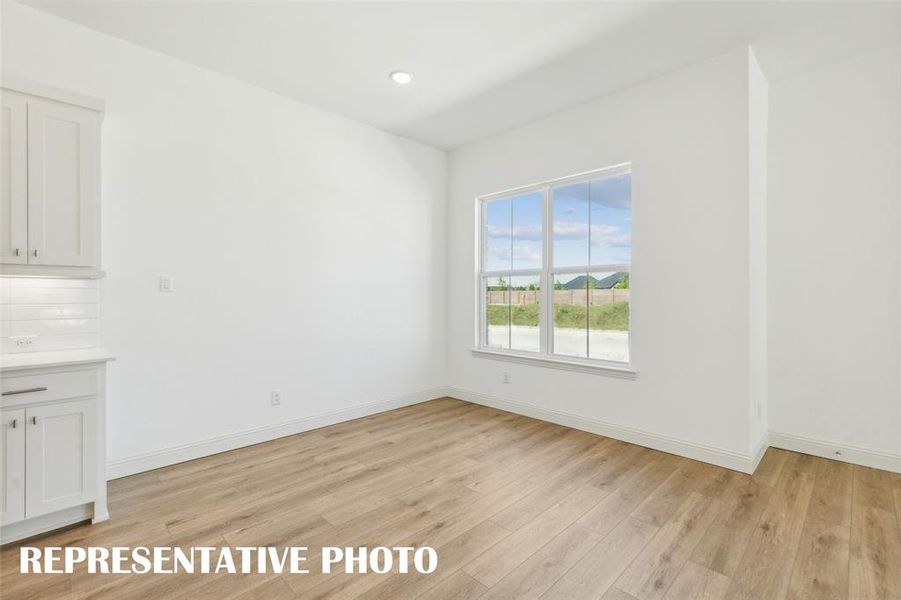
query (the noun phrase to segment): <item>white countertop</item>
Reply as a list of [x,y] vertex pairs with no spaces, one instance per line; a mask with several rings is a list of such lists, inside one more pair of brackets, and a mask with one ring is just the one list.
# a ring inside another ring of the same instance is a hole
[[0,371],[28,368],[33,368],[112,361],[116,358],[106,350],[95,348],[74,350],[46,352],[31,352],[0,355]]

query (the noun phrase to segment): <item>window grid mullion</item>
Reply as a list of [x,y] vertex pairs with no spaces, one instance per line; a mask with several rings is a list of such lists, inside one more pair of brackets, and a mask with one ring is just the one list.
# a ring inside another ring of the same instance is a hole
[[500,271],[484,271],[479,273],[480,277],[505,277],[511,275],[517,277],[541,275],[542,271],[541,269],[525,269],[521,270],[508,271],[506,270]]
[[587,271],[600,272],[631,271],[631,265],[627,264],[605,264],[603,265],[583,265],[551,269],[551,273],[564,274],[582,274]]
[[[586,348],[585,357],[589,359],[590,345],[590,313],[591,299],[589,295],[590,291],[590,270],[586,270],[586,321],[585,325],[586,339]],[[588,229],[587,233],[588,243],[588,264],[592,264],[592,213],[591,190],[591,181],[589,180],[587,184],[588,188]]]
[[550,354],[550,338],[548,331],[553,330],[553,287],[550,281],[549,272],[553,252],[552,218],[550,212],[550,186],[544,186],[542,190],[543,209],[542,220],[542,242],[543,240],[541,287],[542,304],[540,308],[539,331],[539,352],[546,356]]
[[513,219],[515,198],[510,197],[509,232],[509,261],[506,279],[507,283],[506,295],[507,305],[507,332],[508,342],[507,349],[512,350],[512,281],[513,259]]

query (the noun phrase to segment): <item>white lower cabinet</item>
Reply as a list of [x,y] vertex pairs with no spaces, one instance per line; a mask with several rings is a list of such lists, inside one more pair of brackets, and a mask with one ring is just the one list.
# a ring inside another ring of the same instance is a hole
[[96,399],[91,399],[64,402],[2,412],[3,430],[3,455],[2,460],[3,504],[1,524],[8,524],[93,501],[96,495],[97,468],[96,453]]
[[89,518],[99,521],[108,518],[106,506],[106,483],[104,473],[103,417],[105,364],[93,366],[61,369],[37,369],[3,373],[0,443],[0,544]]
[[26,466],[25,451],[25,409],[20,409],[0,411],[0,422],[2,429],[0,433],[0,488],[0,525],[19,521],[25,518],[25,470]]
[[26,410],[25,445],[26,468],[25,473],[25,517],[29,518],[49,513],[68,507],[93,501],[96,493],[96,430],[95,399],[88,399],[34,407]]

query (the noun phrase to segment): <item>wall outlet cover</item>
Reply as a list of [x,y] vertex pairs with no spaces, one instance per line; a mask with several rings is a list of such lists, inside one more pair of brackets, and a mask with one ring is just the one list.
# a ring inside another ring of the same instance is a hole
[[10,336],[9,340],[10,339],[18,350],[32,349],[36,342],[38,336],[32,335],[26,336]]

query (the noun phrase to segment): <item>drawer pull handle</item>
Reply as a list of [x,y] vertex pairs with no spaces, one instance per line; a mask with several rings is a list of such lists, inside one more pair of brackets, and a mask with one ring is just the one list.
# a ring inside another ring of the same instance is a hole
[[30,388],[19,390],[6,391],[2,392],[2,396],[8,396],[21,394],[38,392],[47,391],[48,387],[33,387],[35,388]]
[[37,425],[37,418],[38,417],[34,416],[31,418],[33,426],[34,425]]
[[10,423],[11,428],[15,429],[17,426],[17,419],[12,419]]

